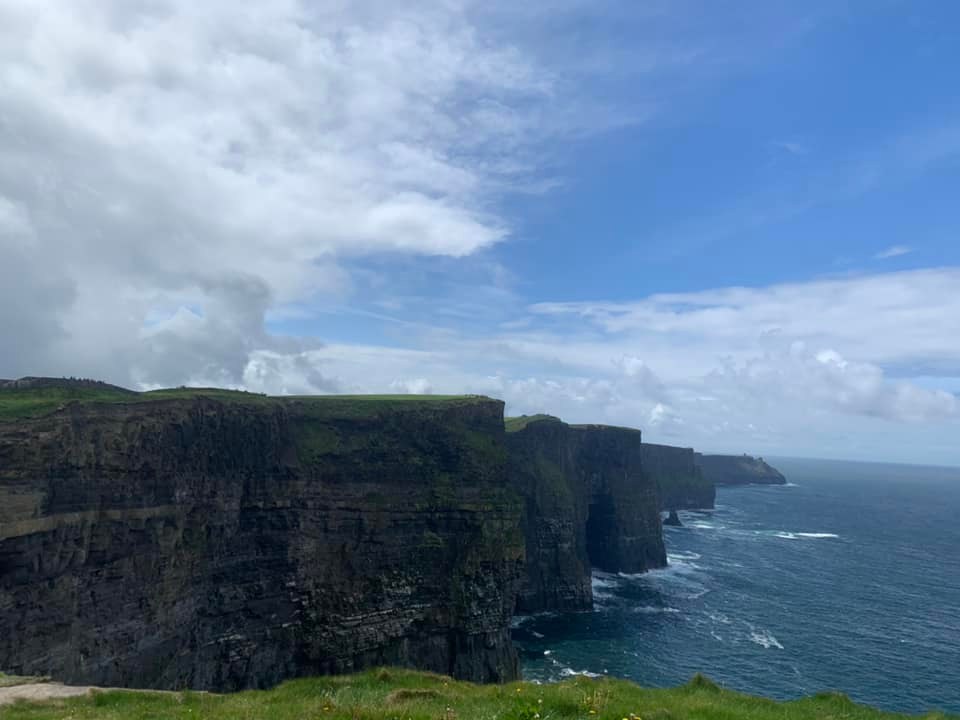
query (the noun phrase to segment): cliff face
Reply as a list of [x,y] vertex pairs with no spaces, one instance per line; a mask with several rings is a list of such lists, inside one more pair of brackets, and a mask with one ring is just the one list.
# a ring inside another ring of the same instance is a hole
[[705,478],[715,485],[766,484],[786,484],[786,479],[780,472],[768,464],[761,458],[756,458],[745,455],[738,456],[732,455],[706,455],[697,453],[696,460],[702,471]]
[[640,430],[599,426],[570,426],[554,418],[537,418],[506,434],[510,478],[526,499],[523,527],[526,544],[526,570],[516,605],[519,612],[589,609],[592,604],[591,567],[611,572],[639,572],[666,565],[656,484],[643,472]]
[[10,402],[0,408],[0,669],[21,674],[51,674],[59,680],[106,685],[227,690],[270,685],[289,676],[349,671],[377,664],[407,665],[479,681],[507,680],[519,674],[508,626],[522,569],[521,500],[508,485],[501,402],[474,398],[445,401],[310,399],[188,397],[170,393],[166,400],[73,403],[39,416],[10,420]]
[[643,443],[643,461],[644,471],[657,483],[661,510],[698,509],[714,508],[716,490],[713,482],[706,478],[696,462],[694,449]]

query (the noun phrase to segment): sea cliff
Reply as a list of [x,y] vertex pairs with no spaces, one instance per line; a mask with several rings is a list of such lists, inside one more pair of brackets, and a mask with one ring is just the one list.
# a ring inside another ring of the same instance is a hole
[[580,610],[592,607],[591,568],[612,572],[636,573],[666,565],[656,481],[643,472],[643,453],[640,430],[596,425],[569,425],[551,416],[508,418],[506,435],[511,483],[524,497],[523,529],[526,542],[525,576],[518,595],[517,610],[524,613],[552,610]]
[[591,602],[590,567],[616,572],[638,572],[665,564],[657,483],[644,473],[640,431],[602,426],[571,426],[551,418],[504,427],[503,402],[485,397],[391,396],[280,398],[231,391],[186,389],[138,393],[95,382],[30,379],[0,383],[0,669],[22,675],[44,674],[66,682],[112,686],[225,690],[271,686],[288,677],[349,672],[379,665],[407,666],[481,682],[511,680],[520,674],[509,626],[515,610],[588,608]]
[[219,391],[170,391],[40,407],[6,396],[0,399],[0,668],[20,674],[47,674],[68,682],[156,688],[232,689],[267,686],[296,675],[342,672],[383,664],[412,666],[481,682],[517,678],[519,666],[508,632],[525,551],[520,528],[521,499],[507,484],[501,401],[484,398],[417,399],[379,398],[278,399]]
[[713,455],[696,453],[696,461],[702,471],[704,478],[715,485],[770,484],[786,484],[786,478],[777,470],[771,466],[762,458],[757,458],[746,455]]
[[644,470],[657,484],[661,510],[710,509],[714,507],[716,491],[713,481],[705,477],[696,461],[694,450],[689,448],[643,443],[643,460]]

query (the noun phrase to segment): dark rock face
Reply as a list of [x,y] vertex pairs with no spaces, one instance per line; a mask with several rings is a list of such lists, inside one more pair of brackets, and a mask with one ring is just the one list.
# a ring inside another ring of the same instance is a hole
[[506,435],[511,480],[526,499],[523,526],[526,542],[526,572],[517,600],[517,612],[589,609],[592,605],[591,567],[611,572],[639,572],[666,565],[656,485],[643,471],[640,431],[606,426],[570,426],[554,418],[537,419]]
[[694,509],[710,509],[714,507],[716,490],[713,482],[705,476],[696,462],[693,449],[654,444],[643,443],[643,459],[644,471],[657,483],[661,510]]
[[664,526],[682,527],[682,523],[678,515],[676,510],[672,509],[669,512],[668,516],[663,522]]
[[697,453],[696,460],[702,471],[705,478],[715,485],[768,484],[786,484],[786,479],[780,472],[768,464],[761,458],[756,458],[746,455],[706,455]]
[[[519,675],[508,627],[523,566],[522,501],[508,484],[501,402],[483,399],[425,405],[398,403],[371,414],[305,400],[224,402],[202,398],[145,402],[71,404],[40,418],[0,423],[0,668],[20,674],[49,674],[62,681],[122,686],[227,690],[267,686],[295,675],[344,672],[379,664],[407,665],[478,681],[509,680]],[[572,455],[583,462],[617,441],[602,434],[591,446]],[[623,552],[633,552],[629,534],[648,530],[625,516]],[[627,479],[600,472],[595,487],[616,488]]]

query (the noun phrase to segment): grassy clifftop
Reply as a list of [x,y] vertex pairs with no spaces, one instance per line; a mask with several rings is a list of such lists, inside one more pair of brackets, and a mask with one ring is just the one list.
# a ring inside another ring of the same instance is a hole
[[[391,669],[371,671],[360,675],[293,680],[268,691],[250,691],[227,695],[117,691],[98,692],[86,697],[35,703],[20,703],[0,708],[0,715],[7,720],[44,720],[65,719],[138,720],[175,718],[299,720],[321,718],[360,720],[571,720],[576,719],[711,720],[806,720],[810,719],[881,720],[915,717],[883,712],[855,704],[842,694],[824,693],[804,699],[781,703],[723,690],[699,676],[687,684],[673,689],[645,689],[623,680],[576,678],[554,684],[515,683],[483,686],[454,681],[442,676]],[[931,713],[923,717],[947,720],[947,715]]]
[[302,406],[309,405],[312,412],[343,416],[363,416],[402,406],[420,405],[429,406],[460,404],[468,404],[487,399],[478,396],[420,395],[343,395],[274,397],[256,393],[216,388],[197,388],[187,387],[138,392],[96,381],[46,378],[25,378],[17,381],[0,381],[0,422],[38,417],[74,403],[93,403],[126,404],[206,398],[219,401],[268,406],[296,404]]

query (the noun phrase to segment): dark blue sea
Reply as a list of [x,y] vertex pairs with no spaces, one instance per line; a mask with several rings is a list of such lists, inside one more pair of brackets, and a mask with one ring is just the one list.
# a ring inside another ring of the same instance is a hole
[[777,458],[770,461],[788,477],[788,486],[750,486],[719,489],[715,511],[680,513],[686,527],[665,529],[670,567],[639,576],[596,574],[594,612],[519,618],[515,629],[526,679],[553,680],[575,673],[610,674],[650,686],[674,686],[701,672],[729,688],[775,698],[793,698],[823,690],[840,690],[855,700],[889,710],[920,712],[931,708],[960,713],[960,469]]

